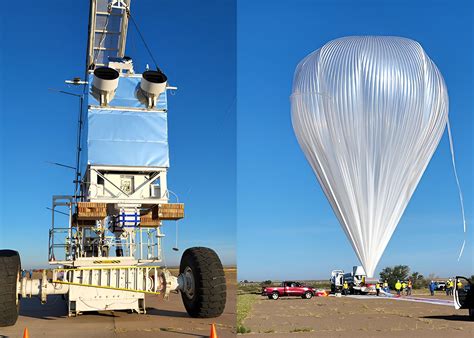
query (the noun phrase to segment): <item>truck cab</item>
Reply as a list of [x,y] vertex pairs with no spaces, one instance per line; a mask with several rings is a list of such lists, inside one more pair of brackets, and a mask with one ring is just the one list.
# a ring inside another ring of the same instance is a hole
[[342,270],[333,270],[331,273],[330,283],[331,285],[331,293],[334,293],[341,292],[343,286],[344,280],[344,271]]

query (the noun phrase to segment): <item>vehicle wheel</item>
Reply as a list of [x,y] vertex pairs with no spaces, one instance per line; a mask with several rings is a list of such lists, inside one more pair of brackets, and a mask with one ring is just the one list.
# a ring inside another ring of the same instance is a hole
[[223,313],[226,301],[226,282],[221,261],[215,252],[211,249],[203,247],[194,247],[186,250],[183,254],[180,265],[180,275],[182,275],[185,281],[184,290],[181,291],[182,299],[187,312],[191,317],[204,318],[210,318],[219,316]]
[[273,300],[277,300],[279,297],[279,296],[278,292],[273,292],[271,296],[271,297]]
[[13,250],[0,250],[0,327],[11,326],[15,324],[17,320],[19,312],[19,298],[17,292],[17,283],[19,282],[21,267],[20,257],[18,252]]
[[308,291],[304,294],[303,298],[307,299],[311,299],[313,297],[313,293],[309,291]]

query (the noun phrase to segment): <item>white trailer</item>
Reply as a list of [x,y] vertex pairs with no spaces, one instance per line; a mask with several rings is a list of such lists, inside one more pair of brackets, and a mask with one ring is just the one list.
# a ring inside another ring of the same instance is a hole
[[139,74],[134,71],[132,59],[124,55],[128,23],[131,17],[130,0],[91,0],[88,47],[85,78],[66,81],[83,87],[83,95],[78,95],[81,105],[79,124],[75,187],[74,194],[70,196],[54,196],[52,200],[52,223],[49,232],[49,263],[55,267],[49,275],[44,271],[40,280],[21,277],[21,260],[17,251],[0,249],[0,326],[14,325],[18,317],[20,297],[39,296],[44,303],[50,294],[64,294],[68,304],[68,315],[73,316],[89,311],[112,310],[130,310],[140,313],[146,313],[145,294],[161,295],[166,298],[170,292],[179,292],[189,315],[195,317],[216,317],[223,313],[226,300],[226,286],[223,268],[220,259],[212,249],[202,247],[188,248],[182,255],[178,276],[173,276],[167,268],[162,266],[162,222],[184,218],[184,203],[171,203],[167,181],[168,161],[167,124],[167,103],[166,92],[170,87],[164,74],[159,68]]

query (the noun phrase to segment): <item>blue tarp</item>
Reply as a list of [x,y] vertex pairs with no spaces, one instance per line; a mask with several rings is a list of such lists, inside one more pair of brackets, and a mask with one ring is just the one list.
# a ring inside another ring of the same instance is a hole
[[[120,77],[119,85],[114,98],[109,105],[112,109],[105,107],[98,108],[89,106],[100,105],[89,93],[88,100],[88,107],[84,113],[84,125],[82,137],[81,166],[83,175],[87,165],[136,166],[169,167],[169,157],[167,127],[167,113],[154,111],[128,111],[126,107],[145,108],[145,105],[138,101],[136,88],[139,84],[140,78],[124,78]],[[166,92],[160,96],[160,103],[161,109],[166,109]],[[125,107],[119,111],[117,107]]]
[[90,109],[88,112],[87,127],[87,163],[99,165],[142,166],[148,166],[169,167],[167,132],[167,117],[166,113],[151,112],[119,111],[103,109]]

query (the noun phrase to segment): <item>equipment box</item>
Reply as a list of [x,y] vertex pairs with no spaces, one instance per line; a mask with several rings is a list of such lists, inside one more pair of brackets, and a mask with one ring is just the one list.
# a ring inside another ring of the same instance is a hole
[[153,214],[152,210],[150,210],[145,213],[140,215],[140,226],[145,227],[156,227],[161,225],[161,220],[159,219],[153,219]]
[[160,204],[154,207],[152,211],[152,218],[154,219],[165,220],[178,220],[184,218],[184,204],[182,203],[173,203],[171,204]]
[[106,203],[83,202],[77,202],[77,220],[99,220],[105,218],[107,215],[107,207]]

